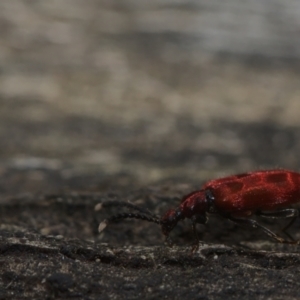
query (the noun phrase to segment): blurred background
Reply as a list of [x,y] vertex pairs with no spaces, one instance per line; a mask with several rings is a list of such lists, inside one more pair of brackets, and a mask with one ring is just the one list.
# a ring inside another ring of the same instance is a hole
[[142,186],[169,181],[184,183],[202,184],[204,180],[234,173],[266,168],[285,168],[300,169],[300,71],[300,2],[295,0],[250,1],[192,0],[161,1],[157,0],[52,0],[1,0],[0,6],[0,194],[8,194],[31,192],[46,193],[64,190],[102,190],[112,186]]

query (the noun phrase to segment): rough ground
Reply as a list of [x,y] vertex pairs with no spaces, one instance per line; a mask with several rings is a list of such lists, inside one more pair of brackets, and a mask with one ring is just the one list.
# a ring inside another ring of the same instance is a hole
[[[218,217],[211,217],[206,227],[198,228],[202,242],[198,250],[191,254],[193,239],[189,222],[181,222],[172,233],[174,248],[167,247],[157,224],[129,220],[111,225],[101,234],[96,233],[99,222],[119,210],[108,209],[95,213],[94,206],[99,202],[111,200],[132,201],[159,215],[179,202],[182,196],[199,187],[207,180],[220,176],[264,168],[286,168],[300,170],[300,91],[298,3],[292,0],[278,6],[258,1],[191,1],[187,4],[177,1],[164,5],[159,1],[102,1],[94,0],[20,1],[3,0],[0,4],[0,256],[0,299],[183,299],[300,299],[300,247],[276,244],[259,232],[238,227]],[[264,221],[266,226],[279,232],[286,222]],[[289,230],[299,240],[300,219]]]
[[[192,254],[192,237],[189,226],[180,226],[173,234],[174,246],[170,248],[164,245],[159,229],[155,224],[128,222],[109,226],[104,234],[98,236],[96,232],[98,221],[104,218],[98,213],[94,213],[93,208],[97,202],[115,199],[145,199],[144,206],[154,210],[174,201],[179,194],[175,189],[156,186],[135,191],[129,190],[121,196],[118,192],[83,194],[70,193],[35,197],[27,196],[12,198],[2,201],[1,208],[0,250],[1,258],[1,299],[30,298],[51,299],[55,298],[104,299],[151,299],[164,298],[181,299],[185,297],[196,299],[223,299],[227,297],[234,299],[267,299],[299,298],[300,247],[275,244],[256,232],[238,228],[219,219],[211,219],[199,249]],[[299,228],[299,222],[294,226]]]

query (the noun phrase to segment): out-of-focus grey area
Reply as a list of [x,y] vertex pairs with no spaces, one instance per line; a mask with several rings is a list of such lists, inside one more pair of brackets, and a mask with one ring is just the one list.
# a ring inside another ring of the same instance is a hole
[[[17,1],[3,0],[0,4],[0,115],[1,165],[15,169],[43,169],[60,170],[62,179],[81,173],[96,174],[100,180],[109,176],[121,175],[146,184],[158,180],[177,177],[186,179],[209,178],[235,172],[270,167],[286,167],[298,169],[300,144],[299,132],[300,90],[299,77],[300,38],[299,7],[298,1],[185,1],[99,1],[95,0]],[[41,177],[35,173],[36,181]]]

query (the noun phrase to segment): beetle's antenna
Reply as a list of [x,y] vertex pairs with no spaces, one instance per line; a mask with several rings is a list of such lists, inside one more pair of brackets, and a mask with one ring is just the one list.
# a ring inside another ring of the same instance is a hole
[[144,214],[126,213],[123,213],[119,214],[112,216],[105,220],[100,223],[98,229],[99,232],[103,231],[109,222],[114,222],[120,219],[130,218],[139,219],[146,221],[151,222],[158,224],[161,224],[161,220],[157,217],[142,215]]
[[104,201],[106,202],[98,203],[95,207],[95,211],[99,211],[103,208],[118,207],[124,207],[132,209],[151,216],[154,218],[158,218],[158,217],[147,210],[143,208],[129,202],[119,201]]

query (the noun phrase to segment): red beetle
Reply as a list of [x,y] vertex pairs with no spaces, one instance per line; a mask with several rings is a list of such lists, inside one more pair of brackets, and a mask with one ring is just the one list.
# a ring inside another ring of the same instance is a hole
[[300,202],[300,173],[287,170],[266,170],[246,173],[209,181],[203,186],[201,190],[195,191],[184,197],[177,208],[168,210],[162,217],[158,217],[135,205],[129,203],[116,201],[114,202],[106,202],[98,204],[94,209],[98,210],[105,206],[124,206],[138,211],[141,213],[124,213],[113,216],[102,222],[99,226],[99,233],[103,230],[109,222],[125,218],[133,218],[140,219],[160,224],[164,235],[168,238],[169,234],[179,221],[188,218],[192,220],[193,230],[196,237],[196,223],[205,224],[208,219],[207,214],[218,214],[238,224],[254,228],[258,228],[277,241],[283,243],[299,244],[298,241],[290,240],[286,240],[258,223],[257,221],[250,218],[253,215],[270,218],[292,218],[291,222],[283,229],[286,230],[294,221],[299,215],[299,209],[291,208],[291,206]]

